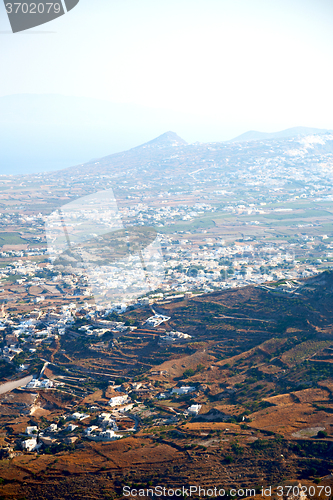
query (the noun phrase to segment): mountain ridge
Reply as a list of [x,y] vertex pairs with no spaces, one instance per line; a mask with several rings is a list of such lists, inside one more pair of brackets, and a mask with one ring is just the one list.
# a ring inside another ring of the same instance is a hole
[[[241,156],[245,162],[247,157],[262,156],[264,148],[270,156],[289,154],[291,138],[294,142],[295,149],[300,148],[299,135],[279,140],[272,138],[266,138],[263,142],[258,140],[240,141],[225,141],[202,143],[198,142],[188,143],[174,132],[168,131],[151,140],[133,148],[125,150],[69,167],[60,171],[54,172],[54,175],[61,175],[61,172],[74,175],[79,175],[93,171],[102,174],[107,174],[111,171],[121,176],[127,175],[130,170],[133,176],[134,171],[138,172],[145,169],[144,165],[149,165],[150,172],[156,180],[168,170],[170,175],[174,176],[177,169],[180,176],[184,174],[182,165],[189,164],[194,165],[198,168],[202,167],[202,162],[220,162],[236,154]],[[313,146],[311,139],[311,152],[331,152],[333,145],[333,135],[326,136],[322,132],[315,141]],[[310,130],[312,134],[303,135],[303,137],[309,137],[314,134],[314,130],[322,130],[320,129],[293,128],[290,133]],[[274,144],[274,154],[270,151]]]
[[273,139],[277,139],[281,138],[294,137],[300,135],[317,134],[328,133],[333,131],[329,129],[324,129],[309,127],[298,126],[290,128],[280,131],[271,133],[265,132],[255,131],[251,130],[244,133],[230,140],[224,142],[236,142],[251,141]]

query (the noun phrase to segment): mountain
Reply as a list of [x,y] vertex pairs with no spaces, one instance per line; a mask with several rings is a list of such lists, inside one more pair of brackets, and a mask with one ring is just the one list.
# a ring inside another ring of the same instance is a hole
[[268,139],[245,141],[198,143],[188,143],[180,137],[176,133],[169,131],[150,141],[125,151],[109,155],[70,167],[64,170],[52,173],[54,178],[88,175],[111,175],[115,179],[125,178],[128,174],[131,181],[160,182],[165,186],[166,176],[176,182],[184,182],[184,168],[190,168],[192,173],[197,170],[199,176],[204,176],[205,182],[209,179],[216,181],[222,170],[216,169],[216,165],[221,165],[225,167],[224,173],[232,167],[235,172],[241,170],[253,162],[254,158],[258,160],[264,156],[277,159],[285,155],[289,156],[291,147],[294,151],[299,151],[299,155],[303,158],[305,149],[307,153],[307,161],[311,162],[311,155],[322,154],[320,155],[332,154],[333,148],[333,141],[331,133],[319,135],[320,141],[308,135],[308,145],[300,144],[299,136],[291,137],[287,140]]
[[332,132],[328,129],[323,129],[307,127],[294,127],[282,131],[270,133],[255,131],[249,131],[234,138],[227,142],[236,142],[251,141],[273,139],[278,139],[282,138],[295,137],[301,135],[319,134],[323,133]]
[[[58,170],[87,162],[90,158],[94,159],[129,150],[140,144],[139,151],[162,151],[167,147],[186,146],[186,142],[172,132],[162,133],[167,130],[178,130],[191,144],[199,139],[202,143],[215,142],[231,136],[231,132],[226,130],[228,123],[212,123],[210,119],[171,110],[152,108],[133,104],[115,103],[98,99],[50,94],[17,94],[0,97],[0,133],[1,141],[0,174],[25,174]],[[222,144],[229,144],[239,141],[251,141],[324,132],[320,129],[298,127],[273,134],[254,132],[248,132]],[[153,142],[149,139],[158,136]]]
[[175,133],[171,131],[169,131],[146,143],[137,147],[132,149],[144,148],[148,148],[161,149],[171,147],[176,147],[189,144],[185,140],[180,137]]

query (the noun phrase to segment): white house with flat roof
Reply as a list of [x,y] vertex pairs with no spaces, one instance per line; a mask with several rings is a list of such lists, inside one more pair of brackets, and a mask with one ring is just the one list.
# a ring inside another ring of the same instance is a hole
[[94,425],[91,426],[86,429],[85,429],[84,433],[88,436],[90,436],[97,428],[98,430],[98,426]]
[[36,426],[28,426],[25,431],[26,434],[30,435],[37,434],[38,430],[38,427]]
[[119,396],[115,396],[111,398],[108,404],[113,407],[125,404],[129,399],[128,395],[123,395]]
[[37,438],[31,438],[26,440],[21,443],[23,449],[29,451],[34,451],[38,446],[37,442]]
[[71,432],[75,430],[77,427],[78,429],[78,426],[74,424],[70,424],[66,427],[66,431],[67,430]]
[[53,387],[53,383],[51,380],[47,379],[40,380],[33,378],[26,386],[26,388],[30,389],[33,388],[51,388]]
[[197,415],[199,413],[202,406],[203,405],[197,404],[192,404],[187,410],[188,413],[193,415]]
[[53,433],[58,431],[58,427],[57,424],[53,423],[51,423],[49,427],[47,429],[48,431]]
[[189,386],[181,386],[180,388],[178,387],[173,388],[171,392],[173,394],[183,395],[186,394],[193,392],[195,389],[195,387]]
[[153,316],[149,317],[146,321],[146,323],[148,326],[155,327],[159,326],[162,322],[165,322],[169,320],[171,318],[169,317],[157,314],[156,314]]
[[80,420],[80,421],[82,420],[90,417],[90,415],[77,412],[76,412],[72,414],[71,417],[74,420]]

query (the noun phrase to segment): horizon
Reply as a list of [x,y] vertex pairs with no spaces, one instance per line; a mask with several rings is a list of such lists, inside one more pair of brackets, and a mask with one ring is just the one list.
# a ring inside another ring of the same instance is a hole
[[[186,145],[199,144],[210,144],[240,142],[245,142],[259,140],[268,140],[276,138],[285,138],[318,133],[320,134],[329,133],[333,131],[332,129],[320,129],[313,127],[307,127],[302,125],[298,125],[281,130],[273,131],[253,130],[253,129],[245,131],[229,139],[217,140],[198,140],[190,141],[185,137],[172,130],[167,130],[144,141],[130,145],[127,147],[114,150],[105,154],[97,155],[91,155],[89,159],[67,160],[60,160],[53,162],[51,168],[43,169],[37,166],[35,162],[31,159],[31,164],[27,163],[23,166],[23,170],[27,168],[31,171],[18,171],[13,173],[0,173],[1,176],[30,175],[61,171],[75,166],[88,164],[95,160],[122,153],[135,149],[155,141],[170,133],[174,134],[182,140],[186,142]],[[22,96],[22,94],[13,94],[5,97],[11,97]],[[57,95],[56,97],[72,97],[70,96],[61,96]],[[1,128],[1,119],[0,126]]]
[[[272,132],[299,126],[332,129],[333,101],[332,97],[333,73],[330,63],[333,55],[333,37],[331,27],[333,8],[329,0],[296,0],[291,4],[286,0],[267,2],[260,0],[231,2],[227,0],[189,1],[155,2],[144,0],[139,5],[133,0],[116,3],[102,0],[92,7],[88,0],[80,0],[75,9],[53,21],[43,29],[12,34],[4,5],[0,4],[0,36],[1,44],[0,63],[5,76],[0,83],[0,104],[13,98],[7,96],[60,96],[77,102],[70,106],[63,102],[46,116],[40,115],[40,128],[33,108],[29,120],[14,120],[10,108],[0,109],[1,132],[3,147],[0,157],[0,171],[23,172],[59,168],[128,149],[159,135],[166,130],[174,130],[189,142],[214,142],[232,139],[249,131]],[[86,116],[79,108],[78,102],[86,102],[89,109]],[[52,121],[52,113],[56,111],[56,128]]]

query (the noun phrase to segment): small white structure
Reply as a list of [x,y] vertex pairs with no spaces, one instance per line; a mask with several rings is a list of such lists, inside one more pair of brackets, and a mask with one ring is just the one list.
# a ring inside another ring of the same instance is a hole
[[112,420],[112,415],[109,413],[103,413],[105,412],[102,413],[98,416],[99,420],[104,421],[108,421]]
[[119,412],[122,413],[124,413],[131,410],[133,408],[134,404],[132,401],[131,403],[129,403],[125,405],[120,408],[119,407]]
[[37,439],[35,438],[31,438],[24,441],[22,441],[21,446],[22,444],[22,448],[28,451],[34,451],[38,447],[37,443]]
[[80,420],[80,421],[82,420],[90,417],[90,415],[83,414],[83,413],[76,412],[72,414],[70,418],[72,418],[74,420]]
[[142,382],[134,382],[130,385],[132,385],[132,389],[135,390],[139,390],[142,386],[143,385]]
[[166,316],[156,314],[153,316],[149,317],[146,321],[146,323],[148,326],[155,327],[159,326],[162,322],[165,322],[169,320],[171,318]]
[[92,328],[92,326],[90,325],[85,325],[81,326],[78,330],[79,331],[86,332]]
[[58,427],[57,424],[53,423],[47,428],[48,431],[53,433],[58,431]]
[[194,415],[198,415],[202,406],[203,405],[197,404],[192,404],[187,410],[188,413]]
[[28,426],[25,431],[26,434],[30,435],[37,434],[38,432],[38,427],[36,426]]
[[190,393],[194,391],[195,389],[195,387],[187,386],[183,386],[179,388],[177,387],[172,389],[171,393],[174,394],[182,395]]
[[91,426],[86,429],[85,429],[84,433],[88,436],[90,436],[97,428],[98,430],[98,426],[94,425]]
[[114,430],[110,429],[105,430],[107,431],[100,432],[99,437],[100,435],[101,440],[113,440],[118,439],[122,437],[122,435],[119,435],[115,434]]
[[129,399],[128,395],[124,395],[120,396],[116,396],[111,398],[108,404],[112,407],[121,405],[125,404],[128,400]]
[[114,430],[118,430],[118,428],[114,419],[112,419],[112,417],[110,413],[101,413],[98,418],[102,426],[111,426]]
[[71,432],[75,430],[77,427],[78,429],[78,426],[74,424],[70,424],[66,427],[66,431],[67,430]]
[[33,378],[26,386],[26,388],[36,388],[38,386],[39,382],[37,379]]
[[110,429],[106,429],[105,431],[101,431],[96,434],[92,433],[88,434],[87,437],[92,440],[95,441],[112,441],[120,438],[124,436],[117,434],[115,434],[114,430]]
[[52,381],[48,379],[45,379],[40,382],[40,387],[43,388],[51,388],[53,387],[53,383]]

